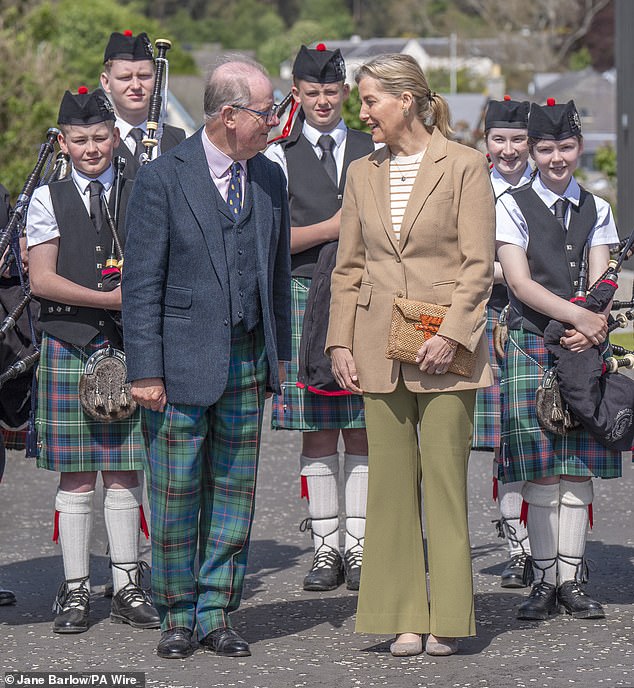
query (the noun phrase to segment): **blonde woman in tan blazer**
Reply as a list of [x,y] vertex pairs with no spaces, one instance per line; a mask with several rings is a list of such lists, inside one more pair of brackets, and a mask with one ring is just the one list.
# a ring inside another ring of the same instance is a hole
[[[360,117],[371,129],[374,142],[387,145],[349,166],[343,207],[337,264],[333,274],[329,332],[326,344],[339,385],[364,396],[369,447],[369,485],[366,538],[356,625],[358,632],[397,634],[390,651],[396,656],[418,654],[423,650],[422,634],[428,634],[425,648],[428,654],[447,655],[458,651],[457,637],[475,635],[471,566],[467,516],[467,466],[471,443],[476,389],[493,383],[484,336],[486,304],[492,287],[494,255],[494,201],[485,157],[478,152],[448,140],[448,109],[445,101],[429,89],[423,71],[409,55],[382,55],[361,67],[356,77],[362,102]],[[402,297],[450,306],[437,335],[428,339],[418,353],[418,366],[390,360],[385,354],[394,297]],[[475,370],[469,379],[447,372],[459,343],[477,353]],[[422,482],[430,590],[427,595],[421,516],[421,478]]]

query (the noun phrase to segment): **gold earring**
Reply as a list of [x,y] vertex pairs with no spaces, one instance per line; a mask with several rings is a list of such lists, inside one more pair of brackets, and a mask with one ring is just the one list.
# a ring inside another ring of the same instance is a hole
[[403,117],[406,118],[409,116],[409,110],[408,108],[404,108],[402,109]]

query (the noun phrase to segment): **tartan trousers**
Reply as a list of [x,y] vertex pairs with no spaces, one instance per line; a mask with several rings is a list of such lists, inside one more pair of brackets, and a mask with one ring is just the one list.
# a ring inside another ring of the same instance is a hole
[[[215,404],[209,407],[167,404],[163,413],[142,409],[142,427],[148,449],[149,467],[152,545],[152,577],[153,599],[160,616],[162,631],[178,627],[195,630],[201,639],[217,628],[230,625],[229,614],[239,607],[247,562],[248,548],[255,502],[256,477],[268,370],[262,330],[260,326],[247,334],[242,327],[234,328],[227,385],[223,394]],[[196,553],[200,567],[196,576]]]

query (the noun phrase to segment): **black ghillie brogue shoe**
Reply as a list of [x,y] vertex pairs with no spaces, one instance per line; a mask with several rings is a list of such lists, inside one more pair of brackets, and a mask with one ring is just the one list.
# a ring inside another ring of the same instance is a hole
[[557,586],[544,582],[533,584],[529,597],[518,607],[516,618],[522,620],[546,620],[551,616],[557,614],[559,610],[559,606],[557,598]]
[[572,580],[564,583],[559,587],[557,593],[559,602],[564,608],[566,613],[571,615],[576,618],[593,619],[598,619],[605,618],[605,613],[600,603],[588,596],[579,582]]
[[337,550],[326,545],[322,545],[315,553],[311,569],[304,578],[303,585],[303,589],[307,591],[329,591],[334,590],[344,582],[344,573],[343,562],[340,554]]
[[[64,581],[58,591],[54,605],[52,610],[58,612],[53,624],[53,632],[63,634],[73,634],[88,631],[88,622],[90,593],[86,585],[87,578]],[[80,587],[70,590],[67,583],[72,583],[81,581]]]

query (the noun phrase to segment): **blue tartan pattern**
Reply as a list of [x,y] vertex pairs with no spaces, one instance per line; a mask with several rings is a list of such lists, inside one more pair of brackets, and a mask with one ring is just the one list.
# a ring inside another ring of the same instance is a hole
[[138,410],[129,419],[113,422],[100,422],[89,417],[83,410],[79,396],[79,380],[90,355],[107,344],[107,340],[100,334],[84,347],[77,347],[45,334],[42,339],[38,376],[38,398],[36,419],[39,441],[37,467],[62,472],[123,471],[144,469],[145,453]]
[[473,450],[493,450],[500,447],[501,419],[500,386],[500,363],[497,358],[493,344],[493,330],[498,321],[499,313],[491,307],[487,307],[486,335],[488,344],[490,362],[494,378],[494,384],[486,388],[477,389],[474,417],[474,427]]
[[541,337],[525,331],[510,329],[501,379],[502,423],[502,458],[499,477],[505,482],[528,480],[557,475],[590,476],[609,478],[620,477],[622,469],[621,453],[603,447],[583,428],[571,432],[563,437],[541,429],[536,415],[535,396],[545,370],[553,365],[552,358],[545,348]]
[[[228,380],[225,391],[217,403],[210,407],[167,404],[163,414],[142,409],[142,422],[149,458],[152,547],[152,578],[153,600],[160,615],[162,630],[178,627],[196,629],[200,639],[220,626],[231,626],[229,614],[237,609],[241,599],[255,499],[256,478],[268,368],[261,326],[247,334],[241,326],[234,329]],[[200,564],[198,576],[194,573],[197,552]]]
[[311,281],[309,278],[293,277],[291,286],[292,361],[285,364],[286,380],[282,385],[282,395],[273,395],[271,425],[273,429],[312,431],[336,429],[365,428],[365,422],[362,395],[331,396],[319,395],[297,387],[298,371],[298,360],[304,315]]

